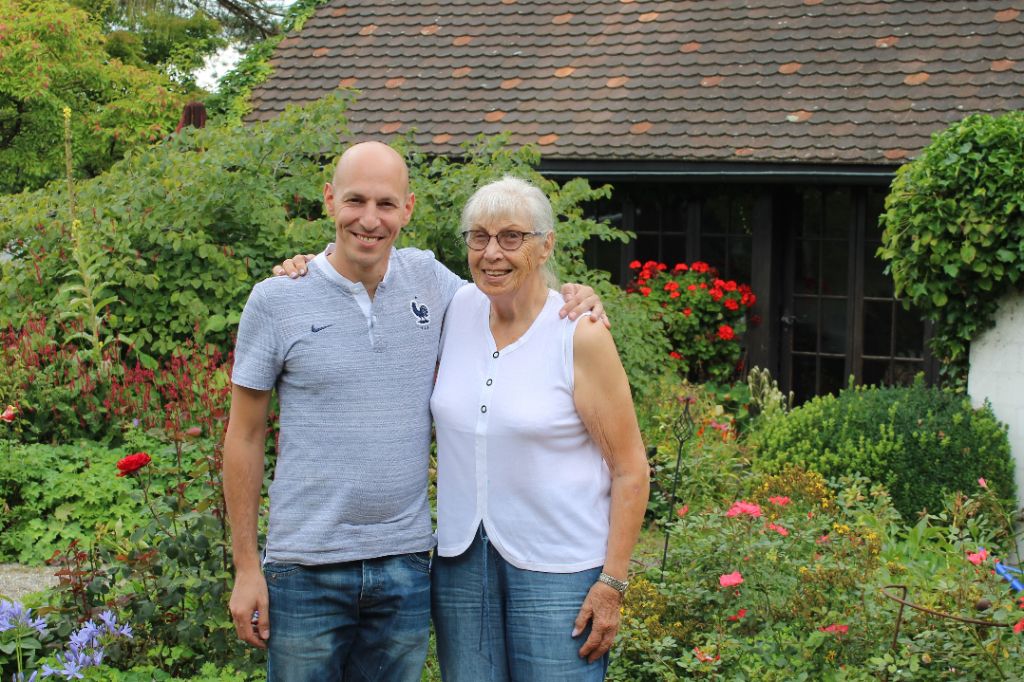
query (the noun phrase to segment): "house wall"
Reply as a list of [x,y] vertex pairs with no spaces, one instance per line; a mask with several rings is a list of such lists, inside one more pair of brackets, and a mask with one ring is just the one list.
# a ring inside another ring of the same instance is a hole
[[1024,388],[1024,300],[1024,293],[1016,293],[1003,299],[1000,304],[995,327],[986,331],[971,343],[968,392],[976,406],[980,406],[986,398],[990,401],[995,415],[1009,427],[1009,438],[1016,465],[1015,477],[1017,486],[1019,504],[1024,507]]

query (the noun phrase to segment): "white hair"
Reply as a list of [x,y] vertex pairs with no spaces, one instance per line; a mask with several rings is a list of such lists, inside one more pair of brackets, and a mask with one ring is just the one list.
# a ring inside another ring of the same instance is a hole
[[[526,221],[529,230],[546,235],[554,232],[554,212],[550,202],[542,190],[526,180],[510,175],[506,175],[500,179],[493,181],[477,189],[464,206],[461,217],[461,229],[466,232],[481,225],[501,220]],[[548,286],[558,288],[558,281],[552,266],[554,253],[542,266],[543,273]]]

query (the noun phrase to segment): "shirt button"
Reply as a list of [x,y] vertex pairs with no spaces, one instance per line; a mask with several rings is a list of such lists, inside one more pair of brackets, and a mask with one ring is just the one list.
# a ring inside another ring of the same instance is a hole
[[487,386],[491,386],[493,384],[493,380],[491,379],[487,379],[486,384]]
[[499,357],[499,352],[497,351],[495,351],[492,356],[495,359]]
[[487,412],[487,408],[486,405],[482,405],[481,407],[481,411],[482,413],[486,413]]

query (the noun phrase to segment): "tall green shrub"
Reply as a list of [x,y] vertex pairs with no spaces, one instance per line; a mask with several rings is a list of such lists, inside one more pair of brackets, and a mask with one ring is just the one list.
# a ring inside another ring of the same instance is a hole
[[888,487],[895,507],[910,521],[922,510],[937,511],[946,493],[977,490],[981,477],[998,497],[1009,500],[1016,495],[1006,427],[997,421],[989,406],[974,410],[967,399],[947,389],[929,388],[919,382],[909,387],[858,387],[842,390],[838,396],[829,395],[817,397],[784,415],[780,415],[760,425],[753,435],[756,455],[755,467],[775,473],[792,464],[807,467],[833,479],[856,472]]
[[970,340],[992,326],[1000,297],[1020,285],[1024,271],[1024,112],[1013,112],[997,117],[979,114],[969,116],[936,135],[918,158],[898,169],[882,214],[883,242],[877,254],[888,262],[899,295],[936,323],[931,345],[946,371],[956,383],[963,383]]

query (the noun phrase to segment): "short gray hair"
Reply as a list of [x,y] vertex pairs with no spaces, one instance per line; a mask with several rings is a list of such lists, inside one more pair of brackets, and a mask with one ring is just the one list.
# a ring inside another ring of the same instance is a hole
[[531,183],[514,176],[506,175],[499,180],[493,181],[477,189],[467,202],[462,212],[461,227],[462,231],[471,230],[474,226],[503,219],[527,219],[530,230],[546,234],[554,231],[554,214],[550,202],[542,190]]
[[[461,230],[468,231],[477,226],[499,220],[528,220],[528,229],[546,235],[554,232],[554,212],[550,202],[542,190],[526,180],[510,175],[506,175],[500,179],[490,182],[477,189],[464,206],[461,217]],[[553,268],[554,250],[541,268],[548,287],[556,290],[560,284]]]

